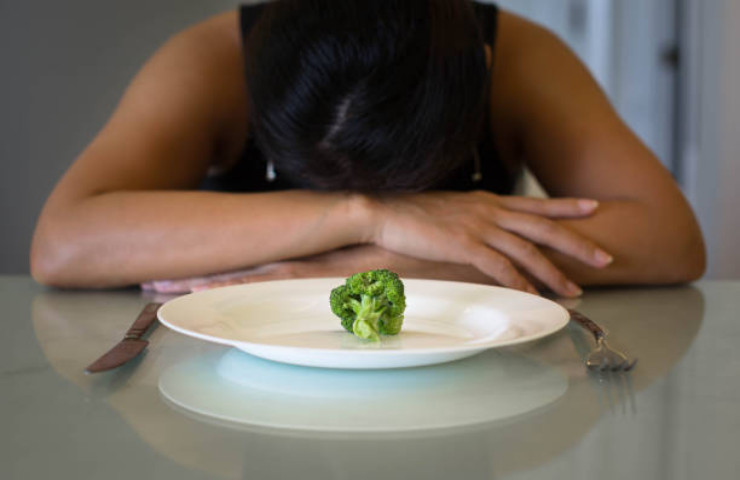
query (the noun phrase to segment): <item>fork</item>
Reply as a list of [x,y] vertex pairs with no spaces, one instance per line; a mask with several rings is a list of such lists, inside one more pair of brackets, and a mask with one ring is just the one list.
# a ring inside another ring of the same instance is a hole
[[593,334],[596,341],[596,347],[591,351],[586,360],[586,366],[591,370],[622,372],[627,372],[632,370],[637,363],[637,359],[630,360],[625,354],[609,346],[606,341],[606,332],[597,324],[579,312],[568,308],[572,320],[588,330]]

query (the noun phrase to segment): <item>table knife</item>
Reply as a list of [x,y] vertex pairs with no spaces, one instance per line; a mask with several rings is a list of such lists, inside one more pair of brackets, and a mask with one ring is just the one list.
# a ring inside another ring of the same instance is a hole
[[85,373],[90,374],[110,370],[124,364],[138,356],[146,347],[149,341],[141,339],[144,335],[152,326],[156,324],[157,316],[157,311],[161,304],[152,302],[146,305],[141,312],[136,320],[120,342],[86,368]]

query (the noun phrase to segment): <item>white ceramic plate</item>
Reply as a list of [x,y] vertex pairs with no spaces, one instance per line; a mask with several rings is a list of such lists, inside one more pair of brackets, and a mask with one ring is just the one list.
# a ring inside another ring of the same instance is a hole
[[344,282],[342,278],[287,280],[222,287],[177,298],[166,303],[158,310],[159,321],[173,330],[208,341],[229,345],[256,356],[279,362],[307,366],[352,369],[373,369],[409,367],[442,363],[474,355],[487,349],[531,341],[554,333],[567,324],[569,315],[563,307],[547,299],[511,289],[466,283],[410,279],[404,280],[407,303],[404,325],[399,335],[382,337],[380,342],[368,342],[346,332],[329,308],[329,292]]

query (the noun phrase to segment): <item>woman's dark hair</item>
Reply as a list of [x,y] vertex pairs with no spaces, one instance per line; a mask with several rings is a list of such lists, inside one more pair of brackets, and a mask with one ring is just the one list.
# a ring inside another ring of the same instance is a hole
[[274,164],[277,172],[300,187],[324,189],[415,191],[430,188],[470,158],[484,117],[489,79],[483,37],[470,0],[278,0],[267,5],[245,41],[251,122],[257,145]]

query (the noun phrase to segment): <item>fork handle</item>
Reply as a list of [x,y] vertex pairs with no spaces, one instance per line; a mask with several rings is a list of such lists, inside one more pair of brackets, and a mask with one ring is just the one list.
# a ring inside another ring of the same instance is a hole
[[568,309],[572,320],[588,330],[593,334],[596,341],[603,339],[605,335],[605,331],[601,327],[591,320],[576,310]]

